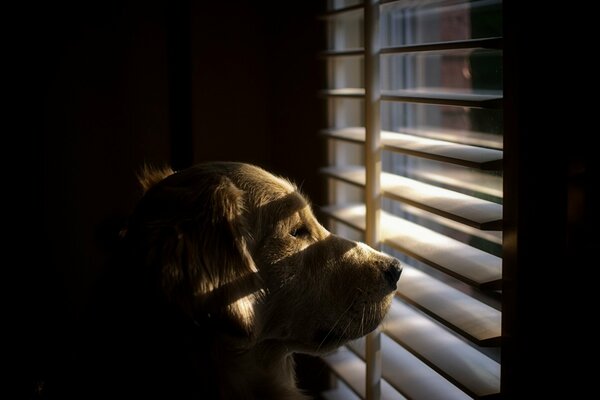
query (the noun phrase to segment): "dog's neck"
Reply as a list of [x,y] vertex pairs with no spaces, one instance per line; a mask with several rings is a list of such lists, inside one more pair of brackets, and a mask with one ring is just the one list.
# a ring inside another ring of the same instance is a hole
[[[227,370],[228,380],[232,385],[226,388],[240,390],[242,393],[232,393],[231,398],[244,398],[243,394],[248,394],[248,398],[265,399],[269,398],[278,399],[303,399],[296,387],[293,356],[276,344],[270,343],[261,343],[234,355],[237,364],[235,370]],[[237,382],[244,386],[235,387]],[[245,382],[239,382],[241,375]]]
[[218,397],[226,399],[259,399],[304,400],[309,398],[300,393],[296,386],[293,356],[283,344],[273,341],[267,341],[255,343],[249,343],[247,339],[231,336],[218,331],[213,331],[211,336],[213,340],[208,354],[198,354],[199,357],[204,359],[204,368],[212,369],[213,384],[218,386]]

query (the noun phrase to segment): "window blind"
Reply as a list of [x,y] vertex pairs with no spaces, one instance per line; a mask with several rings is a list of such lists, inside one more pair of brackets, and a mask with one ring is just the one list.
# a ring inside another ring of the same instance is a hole
[[328,125],[321,132],[327,144],[329,164],[321,169],[328,182],[329,203],[321,208],[333,232],[368,244],[398,257],[405,266],[390,313],[378,330],[323,358],[336,378],[333,387],[322,395],[327,399],[458,399],[494,396],[500,393],[501,300],[502,264],[502,167],[503,151],[502,128],[502,2],[497,0],[453,0],[347,1],[329,0],[321,18],[326,26],[328,45],[321,55],[327,76],[327,87],[319,93],[328,106]]

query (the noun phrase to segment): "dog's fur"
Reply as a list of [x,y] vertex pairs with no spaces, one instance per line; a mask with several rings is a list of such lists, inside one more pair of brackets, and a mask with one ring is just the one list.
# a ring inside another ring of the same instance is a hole
[[[93,380],[93,387],[85,387],[82,399],[95,393],[164,396],[174,398],[184,394],[190,398],[253,399],[294,399],[303,397],[296,388],[292,359],[293,352],[320,354],[331,351],[347,341],[363,336],[377,327],[388,310],[400,273],[399,262],[365,245],[334,236],[318,223],[308,202],[291,183],[252,165],[237,163],[206,163],[175,173],[169,169],[160,170],[146,169],[139,178],[146,192],[132,215],[122,239],[126,256],[120,268],[124,277],[122,287],[131,299],[128,306],[118,304],[98,327],[110,345],[99,344],[93,352],[96,356],[115,357],[104,372],[92,369],[101,378]],[[122,316],[111,329],[105,325],[117,314]]]

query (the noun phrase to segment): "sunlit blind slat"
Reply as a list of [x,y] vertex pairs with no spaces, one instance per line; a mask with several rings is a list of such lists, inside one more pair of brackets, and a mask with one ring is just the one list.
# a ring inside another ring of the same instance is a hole
[[[501,149],[481,147],[483,145],[498,147],[498,140],[472,139],[480,146],[452,142],[404,133],[381,131],[382,143],[385,149],[419,157],[485,170],[496,170],[500,168],[503,155]],[[358,143],[364,143],[364,129],[359,127],[323,130],[321,134],[331,138]]]
[[[364,378],[366,371],[366,367],[364,361],[354,353],[348,349],[344,348],[328,356],[324,357],[325,362],[330,366],[334,373],[347,382],[350,390],[362,398],[366,396],[366,391]],[[407,399],[391,387],[387,381],[383,380],[381,386],[381,396],[382,400],[405,400]],[[364,356],[364,350],[362,354]]]
[[[484,230],[496,230],[501,229],[502,215],[502,208],[499,204],[434,186],[419,181],[388,173],[381,173],[381,191],[386,196],[445,217]],[[329,176],[361,187],[365,186],[365,172],[363,167],[353,166],[331,167],[323,168],[322,172]]]

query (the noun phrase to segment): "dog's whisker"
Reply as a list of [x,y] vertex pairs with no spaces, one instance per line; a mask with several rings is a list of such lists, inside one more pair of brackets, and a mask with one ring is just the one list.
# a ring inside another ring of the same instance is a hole
[[361,321],[359,334],[361,334],[362,335],[364,331],[364,325],[365,311],[366,307],[364,306],[363,305],[362,310]]
[[349,319],[347,324],[346,325],[346,326],[342,332],[338,337],[337,339],[336,346],[334,347],[338,347],[343,343],[341,342],[345,341],[346,333],[348,329],[351,325],[353,320]]
[[336,348],[342,345],[346,340],[346,333],[352,324],[352,319],[349,319],[343,331],[338,336],[336,340],[335,345]]
[[378,312],[378,308],[376,304],[371,304],[370,307],[370,314],[372,322],[372,324],[374,324],[378,322],[378,317],[377,319]]
[[337,325],[354,304],[356,299],[353,299],[349,306],[347,307],[337,319],[321,342],[317,347],[317,352],[320,351],[320,350],[322,346],[331,334],[335,329]]

